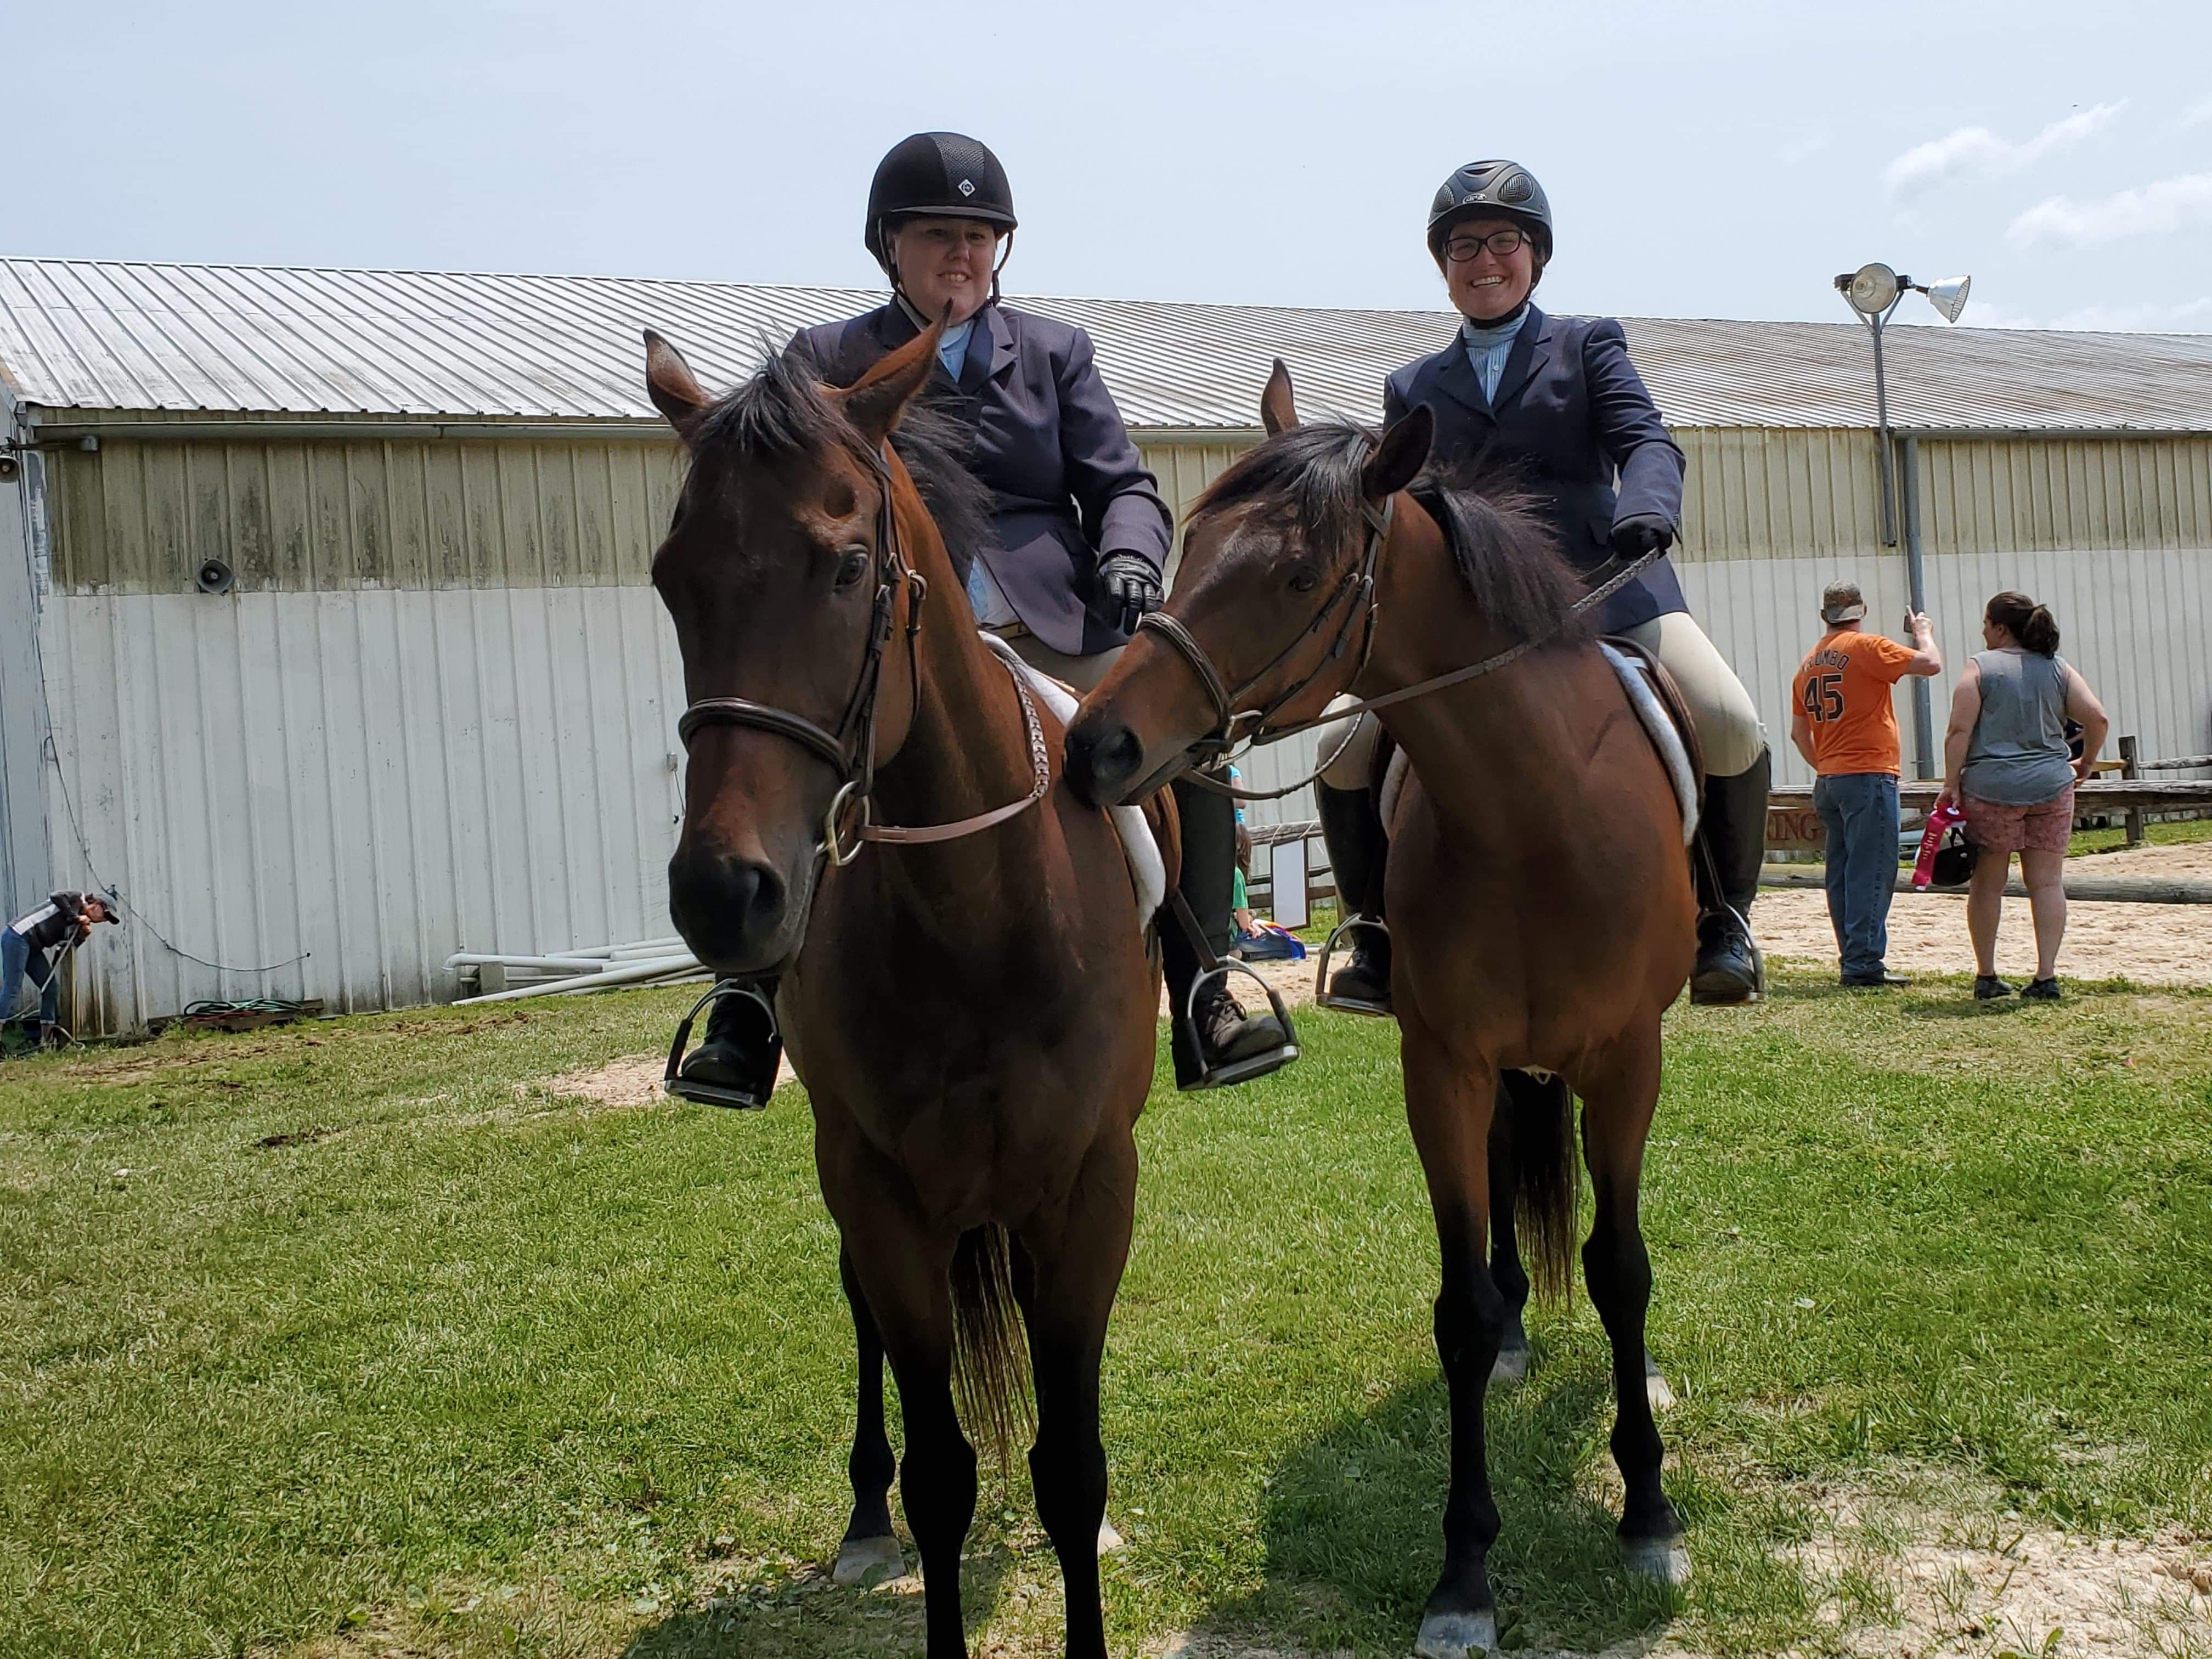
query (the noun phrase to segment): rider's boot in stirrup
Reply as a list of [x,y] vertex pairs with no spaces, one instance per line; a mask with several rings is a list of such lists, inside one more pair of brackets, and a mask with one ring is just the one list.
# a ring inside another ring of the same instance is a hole
[[1741,774],[1706,780],[1700,832],[1712,852],[1720,891],[1699,921],[1697,960],[1691,983],[1692,1002],[1705,1005],[1737,1004],[1753,1000],[1764,992],[1764,960],[1748,925],[1748,914],[1756,894],[1765,852],[1765,818],[1771,775],[1771,751],[1763,747],[1755,763]]
[[[747,1109],[765,1108],[774,1090],[782,1053],[781,1037],[774,1014],[775,980],[720,982],[704,1000],[711,1004],[704,1041],[677,1066],[675,1055],[665,1086],[668,1093],[701,1103]],[[688,1017],[675,1039],[678,1055],[690,1022]]]
[[[1274,1071],[1297,1059],[1297,1049],[1287,1018],[1270,1011],[1249,1016],[1228,988],[1231,975],[1249,972],[1240,968],[1201,973],[1204,957],[1178,918],[1163,917],[1161,943],[1171,1012],[1171,1045],[1178,1088],[1185,1091],[1231,1085]],[[1228,948],[1235,860],[1235,809],[1231,799],[1184,780],[1173,785],[1184,839],[1178,890],[1193,921],[1206,933],[1206,948],[1217,961]]]
[[1332,961],[1340,938],[1351,944],[1351,960],[1316,987],[1317,1003],[1346,1012],[1386,1016],[1391,1015],[1392,943],[1382,919],[1388,838],[1372,789],[1342,789],[1316,781],[1314,789],[1339,896],[1340,922],[1323,952],[1323,967]]
[[1193,1012],[1188,1018],[1183,1011],[1190,1005],[1188,978],[1179,985],[1170,982],[1171,1051],[1178,1090],[1185,1091],[1240,1083],[1279,1068],[1297,1055],[1289,1034],[1271,1012],[1249,1016],[1226,984],[1216,978],[1200,987]]

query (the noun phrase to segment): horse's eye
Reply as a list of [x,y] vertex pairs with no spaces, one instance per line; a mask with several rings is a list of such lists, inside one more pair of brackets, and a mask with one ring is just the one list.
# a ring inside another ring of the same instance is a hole
[[836,579],[836,586],[841,589],[851,586],[865,575],[868,568],[870,556],[867,549],[853,548],[846,550],[840,562]]
[[1318,585],[1319,574],[1310,568],[1302,567],[1295,570],[1290,578],[1288,585],[1292,591],[1302,593],[1310,592]]

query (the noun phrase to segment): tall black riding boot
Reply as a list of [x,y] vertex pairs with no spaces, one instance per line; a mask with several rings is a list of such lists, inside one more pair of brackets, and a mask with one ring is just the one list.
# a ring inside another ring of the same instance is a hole
[[1389,842],[1374,789],[1342,789],[1316,781],[1314,791],[1339,898],[1340,926],[1351,946],[1351,961],[1331,975],[1326,986],[1318,988],[1317,1000],[1325,1006],[1352,1012],[1386,1016],[1391,1013],[1392,956],[1389,935],[1382,924],[1384,880]]
[[718,987],[709,1010],[704,1040],[684,1060],[678,1078],[667,1085],[671,1093],[702,1103],[745,1109],[765,1108],[773,1092],[782,1053],[781,1038],[772,1012],[777,981],[773,977],[750,982],[741,990],[730,981]]
[[1711,1005],[1741,1003],[1763,992],[1763,963],[1747,919],[1757,893],[1765,851],[1765,821],[1771,769],[1771,750],[1763,747],[1755,763],[1740,775],[1706,780],[1700,831],[1712,854],[1720,891],[1706,899],[1708,908],[1699,921],[1698,957],[1691,987],[1693,1003]]
[[[1261,1062],[1290,1050],[1290,1035],[1271,1012],[1249,1016],[1229,988],[1225,975],[1207,979],[1193,1006],[1191,993],[1203,969],[1198,951],[1170,918],[1161,925],[1163,962],[1170,1000],[1171,1043],[1178,1087],[1186,1091],[1261,1075],[1276,1067]],[[1181,892],[1217,959],[1226,953],[1231,936],[1231,908],[1236,854],[1234,804],[1231,799],[1179,780],[1173,787],[1182,828]]]

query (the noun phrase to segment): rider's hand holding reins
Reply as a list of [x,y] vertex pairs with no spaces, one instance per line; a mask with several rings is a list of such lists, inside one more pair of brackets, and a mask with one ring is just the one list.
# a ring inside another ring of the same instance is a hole
[[1101,588],[1110,607],[1118,607],[1120,629],[1126,633],[1133,633],[1139,619],[1146,614],[1159,608],[1164,597],[1160,573],[1143,556],[1125,550],[1110,555],[1099,565],[1098,576]]
[[1673,526],[1660,514],[1646,513],[1626,516],[1612,526],[1609,541],[1617,556],[1631,559],[1668,547],[1675,537]]

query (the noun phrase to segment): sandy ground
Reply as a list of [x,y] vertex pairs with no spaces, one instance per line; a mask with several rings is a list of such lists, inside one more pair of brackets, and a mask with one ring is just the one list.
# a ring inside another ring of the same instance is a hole
[[[2067,932],[2057,962],[2061,980],[2122,978],[2144,985],[2212,986],[2212,905],[2091,902],[2070,902]],[[1889,919],[1889,967],[1899,973],[1972,974],[1975,969],[1961,896],[1931,893],[1895,895]],[[1771,889],[1763,890],[1753,911],[1754,928],[1770,957],[1831,967],[1837,957],[1824,896],[1818,889]],[[2212,878],[2212,842],[2094,855],[2070,861],[2069,872],[2100,877],[2134,876],[2181,879]],[[2000,974],[2019,984],[2032,975],[2035,964],[2029,909],[2026,898],[2006,899],[1996,953]]]

